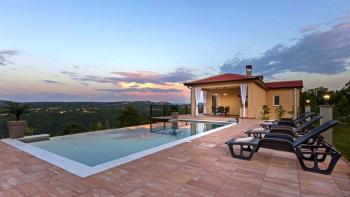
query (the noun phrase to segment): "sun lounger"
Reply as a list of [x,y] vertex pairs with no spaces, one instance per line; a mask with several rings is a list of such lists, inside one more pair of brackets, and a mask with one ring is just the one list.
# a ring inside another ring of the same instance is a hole
[[295,119],[285,118],[278,120],[270,121],[266,121],[260,125],[265,129],[271,129],[272,127],[277,125],[282,126],[286,126],[295,127],[303,123],[308,119],[311,118],[316,115],[317,114],[315,114],[311,112],[307,112],[299,116]]
[[283,118],[279,120],[290,121],[297,121],[303,119],[304,119],[304,117],[312,113],[313,112],[306,112],[302,114],[301,114],[297,117],[295,119],[289,118]]
[[314,118],[312,117],[316,115],[316,114],[311,112],[307,112],[303,114],[295,119],[281,119],[277,121],[277,125],[284,126],[288,126],[295,127],[303,123],[308,119],[310,118]]
[[290,135],[293,137],[298,137],[299,135],[303,135],[313,128],[312,126],[322,118],[323,117],[319,115],[315,115],[308,121],[306,121],[296,127],[284,126],[279,125],[271,127],[270,133],[278,133]]
[[[317,145],[305,145],[309,140],[314,139],[322,133],[336,125],[338,121],[331,120],[318,127],[313,129],[302,136],[298,138],[294,138],[289,135],[273,133],[266,134],[262,140],[257,138],[249,142],[245,141],[244,144],[238,141],[234,138],[226,142],[229,148],[232,157],[236,158],[249,160],[255,152],[258,152],[259,148],[265,148],[282,151],[290,152],[294,153],[297,157],[300,164],[303,170],[312,172],[316,173],[327,174],[331,174],[338,160],[340,159],[341,155],[338,151],[329,144],[320,139],[318,140]],[[327,156],[330,156],[330,162],[328,163],[326,168],[320,168],[320,163],[326,160]],[[239,154],[235,153],[234,146],[240,147]],[[310,162],[310,160],[313,164],[311,167],[307,166],[305,162]]]
[[313,124],[320,120],[323,117],[319,115],[317,115],[310,119],[311,120],[305,122],[297,127],[296,128],[288,126],[280,126],[276,125],[267,130],[261,127],[261,128],[248,129],[245,133],[249,136],[252,136],[256,138],[263,138],[265,134],[270,133],[275,133],[286,134],[291,136],[295,138],[300,136],[304,134],[311,129]]

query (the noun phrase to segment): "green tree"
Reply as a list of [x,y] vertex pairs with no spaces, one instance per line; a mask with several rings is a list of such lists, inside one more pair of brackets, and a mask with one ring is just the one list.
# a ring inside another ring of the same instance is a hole
[[86,130],[81,124],[76,122],[71,122],[73,123],[68,123],[63,126],[63,133],[61,134],[66,135],[71,134],[78,133],[82,132]]
[[131,105],[127,105],[126,107],[121,108],[121,113],[119,117],[118,118],[119,123],[120,121],[120,126],[129,126],[138,125],[142,122],[141,119],[140,115],[139,115],[137,110],[133,107]]
[[16,121],[19,121],[21,116],[24,114],[29,113],[30,113],[29,109],[29,105],[25,104],[23,104],[15,102],[8,101],[3,108],[4,109],[0,112],[4,114],[14,115],[16,119]]
[[268,120],[269,119],[270,109],[268,105],[262,105],[262,111],[260,113],[262,121],[263,120]]
[[276,107],[275,110],[276,115],[278,119],[279,119],[283,118],[286,112],[284,108],[280,105]]
[[324,101],[323,97],[326,93],[330,95],[330,99],[329,103],[333,105],[334,105],[334,118],[346,122],[350,122],[350,115],[349,117],[350,109],[350,82],[346,83],[342,89],[333,91],[323,87],[319,87],[311,89],[305,90],[307,91],[302,92],[301,99],[301,111],[303,112],[305,108],[306,100],[310,100],[311,110],[312,111],[318,113],[319,111],[319,105],[323,105]]
[[339,115],[344,116],[348,115],[349,113],[349,102],[347,98],[343,95],[342,95],[338,102],[335,105],[337,112],[339,112]]
[[92,130],[103,130],[107,128],[99,121],[94,125],[93,126]]
[[337,91],[329,90],[328,88],[320,87],[316,87],[318,88],[309,89],[302,92],[301,97],[301,110],[303,113],[306,102],[306,100],[310,100],[311,110],[312,111],[318,113],[319,111],[319,106],[325,104],[325,102],[323,96],[326,94],[330,95],[330,98],[329,103],[332,104],[336,103],[339,99],[340,98],[338,95]]

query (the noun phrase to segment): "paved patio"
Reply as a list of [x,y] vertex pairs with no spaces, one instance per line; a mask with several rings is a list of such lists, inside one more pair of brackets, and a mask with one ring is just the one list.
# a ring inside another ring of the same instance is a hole
[[242,120],[240,124],[232,127],[177,146],[103,172],[86,178],[81,178],[68,173],[61,169],[0,142],[0,196],[140,196],[217,196],[221,197],[228,196],[350,196],[350,167],[347,162],[340,160],[331,176],[316,174],[302,171],[294,155],[287,153],[262,149],[255,155],[251,161],[245,161],[231,158],[228,150],[224,143],[227,139],[237,136],[244,136],[243,131],[247,128],[259,124],[257,120]]

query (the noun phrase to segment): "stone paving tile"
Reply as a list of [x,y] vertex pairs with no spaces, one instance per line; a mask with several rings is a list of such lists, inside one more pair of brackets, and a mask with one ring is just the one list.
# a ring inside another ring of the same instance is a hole
[[14,189],[10,189],[8,190],[0,191],[0,196],[3,197],[26,197],[18,191]]
[[185,165],[180,168],[170,172],[166,175],[164,177],[168,178],[173,181],[177,183],[183,184],[188,182],[189,181],[198,174],[199,174],[201,169],[193,167],[189,165]]
[[158,189],[150,188],[146,186],[135,190],[131,192],[124,196],[127,197],[149,197],[147,196],[154,197],[164,197],[168,196],[167,194],[163,192]]
[[[81,178],[71,174],[59,168],[0,142],[0,196],[35,196],[39,197],[74,196],[105,196],[109,197],[120,196],[213,196],[221,197],[230,196],[350,196],[350,166],[347,162],[341,161],[337,164],[336,168],[331,176],[316,174],[302,171],[294,154],[265,149],[261,149],[250,161],[238,160],[231,157],[227,147],[224,142],[233,137],[244,136],[245,129],[258,126],[259,120],[243,120],[238,125],[177,146],[136,160],[86,178]],[[222,117],[213,117],[218,120]]]
[[184,185],[184,183],[176,182],[169,178],[159,178],[147,183],[146,183],[145,187],[155,190],[159,190],[163,193],[167,194],[171,194],[178,189]]
[[254,184],[246,182],[244,182],[234,179],[230,179],[226,180],[216,193],[215,196],[219,197],[224,196],[222,197],[229,196],[257,196],[259,192],[260,186],[260,184]]
[[234,181],[240,182],[244,182],[248,184],[257,185],[259,185],[260,186],[263,182],[266,172],[264,171],[257,171],[254,169],[248,169],[239,167],[235,169],[235,171],[231,174],[230,178]]
[[116,195],[106,190],[98,188],[95,188],[85,193],[78,195],[81,197],[100,197],[98,196],[105,197],[116,197],[119,195]]
[[228,178],[230,174],[206,171],[202,171],[201,173],[194,177],[189,181],[188,180],[187,184],[195,187],[200,188],[203,190],[207,190],[212,192],[216,192],[221,186]]
[[204,190],[200,188],[190,185],[186,184],[185,186],[177,190],[172,194],[169,196],[184,197],[210,197],[215,195],[215,192],[210,191],[206,190]]
[[301,192],[303,196],[312,196],[316,195],[321,196],[343,196],[342,192],[341,191],[338,187],[332,176],[319,174],[311,173],[309,172],[299,171],[299,175]]
[[294,181],[273,177],[265,177],[262,184],[259,194],[259,196],[300,196],[300,191],[299,184],[298,180],[292,180]]

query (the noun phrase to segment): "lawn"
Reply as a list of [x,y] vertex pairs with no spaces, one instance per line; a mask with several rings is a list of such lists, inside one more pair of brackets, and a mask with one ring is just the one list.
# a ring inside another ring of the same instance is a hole
[[333,132],[333,141],[335,146],[343,155],[349,162],[350,160],[350,124],[340,123],[334,127]]

